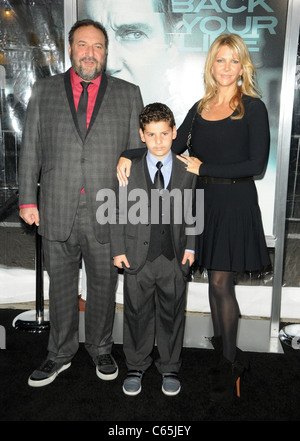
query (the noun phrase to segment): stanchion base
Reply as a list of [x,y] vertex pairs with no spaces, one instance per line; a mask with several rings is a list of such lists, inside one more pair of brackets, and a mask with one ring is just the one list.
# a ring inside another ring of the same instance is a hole
[[279,337],[280,341],[296,350],[300,350],[300,325],[298,324],[291,324],[293,325],[288,325],[282,328],[279,333]]
[[46,309],[44,312],[44,320],[40,322],[38,320],[37,322],[36,311],[32,310],[20,314],[14,319],[12,324],[16,329],[33,333],[40,333],[48,331],[50,328],[50,323],[48,319],[49,313]]

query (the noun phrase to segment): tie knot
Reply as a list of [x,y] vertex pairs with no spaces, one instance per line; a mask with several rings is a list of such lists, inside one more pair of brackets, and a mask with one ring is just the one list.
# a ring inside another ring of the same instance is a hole
[[156,165],[156,167],[160,170],[163,165],[164,164],[160,161],[158,161]]
[[82,81],[81,84],[84,90],[85,88],[87,91],[88,86],[93,83],[89,82]]

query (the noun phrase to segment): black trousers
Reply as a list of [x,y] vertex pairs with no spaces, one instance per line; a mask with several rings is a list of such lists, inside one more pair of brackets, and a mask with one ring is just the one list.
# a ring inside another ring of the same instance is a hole
[[156,340],[159,356],[155,363],[160,373],[173,372],[178,372],[181,365],[181,353],[183,341],[186,303],[186,280],[176,259],[169,260],[163,256],[159,256],[152,262],[148,261],[137,275],[125,273],[124,282],[124,324],[123,347],[126,358],[126,363],[129,370],[147,370],[153,362],[151,355]]

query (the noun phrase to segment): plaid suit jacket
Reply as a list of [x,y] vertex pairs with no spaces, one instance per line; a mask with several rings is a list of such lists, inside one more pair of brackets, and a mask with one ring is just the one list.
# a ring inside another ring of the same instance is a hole
[[121,152],[126,149],[140,147],[141,143],[138,131],[139,127],[138,117],[143,105],[139,87],[119,79],[103,74],[92,118],[87,135],[84,141],[80,138],[73,97],[69,70],[65,73],[41,80],[33,86],[31,98],[27,109],[20,153],[19,172],[19,205],[37,204],[37,187],[40,182],[40,192],[39,203],[40,219],[39,234],[51,240],[65,241],[69,236],[78,206],[81,188],[85,188],[88,208],[97,240],[102,243],[109,243],[109,225],[98,225],[96,218],[97,205],[96,194],[100,189],[107,188],[117,190],[116,165]]

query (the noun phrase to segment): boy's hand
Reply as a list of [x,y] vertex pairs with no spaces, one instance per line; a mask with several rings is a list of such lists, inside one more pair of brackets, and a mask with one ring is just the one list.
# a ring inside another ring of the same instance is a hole
[[121,269],[123,268],[123,265],[121,264],[124,264],[126,268],[130,268],[130,267],[129,263],[125,254],[123,254],[114,257],[114,266],[115,266]]
[[119,185],[121,186],[125,186],[128,185],[128,178],[130,175],[131,164],[131,160],[127,158],[121,157],[118,162],[117,167],[117,177],[119,181]]
[[182,261],[183,266],[185,264],[188,259],[189,261],[189,266],[190,266],[194,263],[195,257],[194,253],[186,251],[185,251]]

